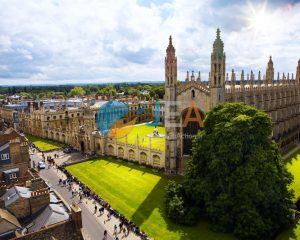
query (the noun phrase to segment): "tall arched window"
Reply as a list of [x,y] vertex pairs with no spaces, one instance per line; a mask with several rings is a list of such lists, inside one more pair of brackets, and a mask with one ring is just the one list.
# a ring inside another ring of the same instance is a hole
[[191,95],[192,99],[196,98],[195,97],[195,92],[196,91],[192,90]]

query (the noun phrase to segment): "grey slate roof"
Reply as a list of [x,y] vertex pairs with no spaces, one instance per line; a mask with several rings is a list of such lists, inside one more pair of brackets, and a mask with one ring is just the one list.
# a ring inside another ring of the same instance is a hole
[[62,203],[58,204],[50,204],[46,207],[42,213],[33,220],[31,224],[28,225],[28,232],[31,232],[36,231],[46,226],[48,226],[64,221],[69,220],[70,217],[68,211]]

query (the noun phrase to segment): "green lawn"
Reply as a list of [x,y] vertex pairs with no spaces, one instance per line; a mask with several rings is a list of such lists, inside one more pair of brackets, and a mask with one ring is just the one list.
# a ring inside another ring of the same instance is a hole
[[[297,152],[297,153],[293,155],[290,159],[287,160],[287,166],[288,170],[292,173],[294,177],[294,181],[292,185],[291,186],[294,190],[295,195],[295,199],[297,199],[300,195],[300,151]],[[278,236],[277,240],[283,240],[300,239],[300,222],[297,223],[297,224],[290,228],[284,231]]]
[[49,140],[42,138],[27,134],[26,133],[26,138],[42,151],[48,151],[60,148],[64,146],[65,144],[55,141]]
[[100,158],[102,159],[93,160],[66,167],[72,174],[80,179],[83,183],[87,185],[102,197],[121,213],[138,225],[151,237],[156,240],[160,239],[165,240],[188,240],[190,239],[197,240],[201,239],[206,240],[229,240],[234,239],[232,235],[214,232],[209,229],[209,225],[207,221],[201,221],[194,227],[185,227],[177,225],[168,220],[164,212],[164,201],[165,187],[169,179],[175,179],[180,181],[182,177],[170,177],[151,169],[134,164],[111,158]]
[[[139,144],[140,146],[149,147],[149,139],[148,134],[152,134],[154,129],[154,126],[149,126],[145,124],[141,125],[136,125],[131,128],[127,136],[127,140],[128,144],[136,144],[137,136],[138,134],[139,140]],[[165,151],[165,137],[161,137],[163,138],[151,138],[151,148],[160,150]],[[159,133],[165,135],[165,128],[163,127],[157,127]],[[120,142],[125,142],[125,137],[118,138],[119,143]]]

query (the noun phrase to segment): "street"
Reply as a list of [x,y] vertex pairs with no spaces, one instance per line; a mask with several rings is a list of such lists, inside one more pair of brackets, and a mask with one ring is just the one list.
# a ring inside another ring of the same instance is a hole
[[[85,203],[80,203],[79,205],[82,210],[82,215],[83,227],[85,232],[88,237],[88,239],[94,240],[98,240],[103,238],[103,233],[105,229],[104,224],[102,224],[97,216],[93,214],[93,213],[90,208],[89,210]],[[48,164],[46,168],[40,171],[40,176],[54,188],[63,198],[69,205],[75,200],[71,196],[71,192],[69,192],[67,188],[58,185],[58,181],[59,177],[57,173],[55,168],[51,167],[52,168],[48,169]],[[35,161],[35,166],[37,166],[38,161],[42,160],[39,153],[36,153],[31,155],[32,162],[33,161]],[[109,240],[113,240],[114,238],[109,234],[107,239]],[[79,198],[75,196],[76,202],[78,202]]]

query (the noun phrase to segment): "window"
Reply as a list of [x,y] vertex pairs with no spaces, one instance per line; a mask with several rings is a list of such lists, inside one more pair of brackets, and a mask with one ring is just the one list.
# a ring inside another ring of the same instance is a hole
[[15,178],[17,178],[17,173],[10,173],[9,176],[10,181],[11,180]]
[[9,160],[9,153],[5,153],[7,154],[1,154],[1,160]]
[[192,90],[192,99],[196,98],[195,97],[195,92],[196,91]]

